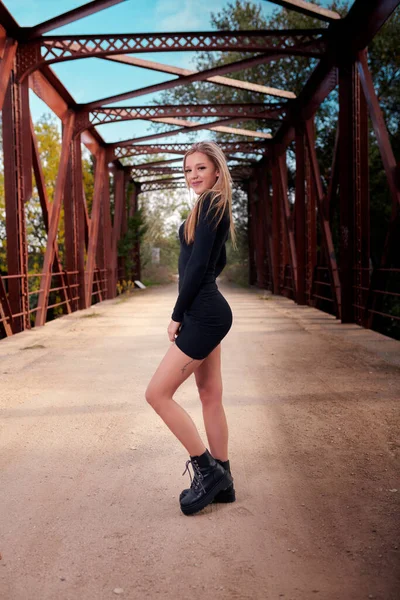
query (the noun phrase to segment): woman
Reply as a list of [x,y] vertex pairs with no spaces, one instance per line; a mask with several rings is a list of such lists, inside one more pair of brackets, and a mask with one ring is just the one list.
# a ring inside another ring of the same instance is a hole
[[[231,502],[235,500],[235,495],[228,457],[228,428],[222,400],[221,357],[221,341],[229,331],[233,321],[232,312],[226,300],[219,291],[215,280],[226,264],[225,243],[229,233],[235,243],[235,235],[232,217],[232,182],[224,154],[215,142],[198,142],[185,154],[183,165],[187,186],[198,196],[194,206],[185,222],[180,225],[179,292],[168,328],[168,336],[172,344],[153,376],[146,390],[146,399],[187,450],[190,457],[186,464],[185,473],[191,463],[194,475],[189,489],[183,490],[180,496],[181,511],[187,515],[195,513],[214,501]],[[194,372],[201,401],[204,421],[210,451],[205,446],[193,421],[186,411],[172,399],[177,388]]]

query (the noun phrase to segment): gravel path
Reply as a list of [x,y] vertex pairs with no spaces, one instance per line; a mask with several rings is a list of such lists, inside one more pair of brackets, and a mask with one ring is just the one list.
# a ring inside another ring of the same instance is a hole
[[[0,600],[104,600],[119,596],[126,599],[239,600],[396,600],[400,598],[399,500],[400,496],[399,431],[400,343],[353,325],[342,325],[333,317],[308,307],[295,306],[290,300],[221,283],[220,288],[233,309],[234,325],[222,344],[224,399],[230,430],[230,457],[238,500],[232,505],[211,505],[197,515],[188,518],[179,511],[178,495],[189,483],[189,476],[182,477],[187,453],[145,401],[143,391],[169,345],[166,330],[177,291],[176,284],[135,291],[131,298],[109,301],[0,342]],[[204,432],[194,376],[189,378],[174,395]]]

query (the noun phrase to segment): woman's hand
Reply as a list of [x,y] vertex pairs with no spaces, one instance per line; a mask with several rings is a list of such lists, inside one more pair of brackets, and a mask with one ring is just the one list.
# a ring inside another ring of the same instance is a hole
[[175,342],[175,335],[177,335],[181,324],[182,323],[171,320],[167,330],[169,339],[171,342]]

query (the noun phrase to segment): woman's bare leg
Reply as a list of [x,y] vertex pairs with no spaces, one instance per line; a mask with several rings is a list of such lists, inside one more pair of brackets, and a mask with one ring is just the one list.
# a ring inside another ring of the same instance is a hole
[[204,422],[210,451],[212,455],[222,461],[228,461],[228,426],[222,400],[223,389],[221,371],[221,344],[218,345],[202,362],[195,372],[195,377],[202,405]]
[[173,399],[173,395],[178,388],[199,366],[206,359],[200,360],[192,359],[184,353],[173,343],[160,363],[147,387],[145,394],[146,399],[186,449],[190,456],[198,456],[204,453],[206,448],[193,421],[187,412],[177,403]]

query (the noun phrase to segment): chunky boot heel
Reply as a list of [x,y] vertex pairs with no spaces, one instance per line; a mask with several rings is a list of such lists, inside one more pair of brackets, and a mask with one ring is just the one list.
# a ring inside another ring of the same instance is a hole
[[[214,503],[230,503],[235,501],[236,499],[235,491],[233,481],[232,484],[225,490],[220,491],[214,498]],[[216,459],[231,475],[230,464],[229,460],[225,461],[221,461]]]
[[[236,498],[233,482],[224,490],[222,490],[215,495],[213,502],[216,503],[228,503],[235,502]],[[214,459],[222,466],[231,474],[230,465],[230,461],[222,461],[218,459]],[[180,502],[190,490],[185,488],[180,495]]]
[[[212,503],[216,495],[220,492],[227,489],[231,485],[233,481],[232,477],[228,471],[222,467],[222,465],[214,459],[207,449],[202,455],[191,457],[186,463],[186,468],[183,475],[188,471],[192,480],[190,489],[184,495],[180,494],[180,505],[182,512],[186,515],[194,514],[205,508],[208,504]],[[194,475],[193,480],[189,470],[189,464],[192,464],[193,471]]]

